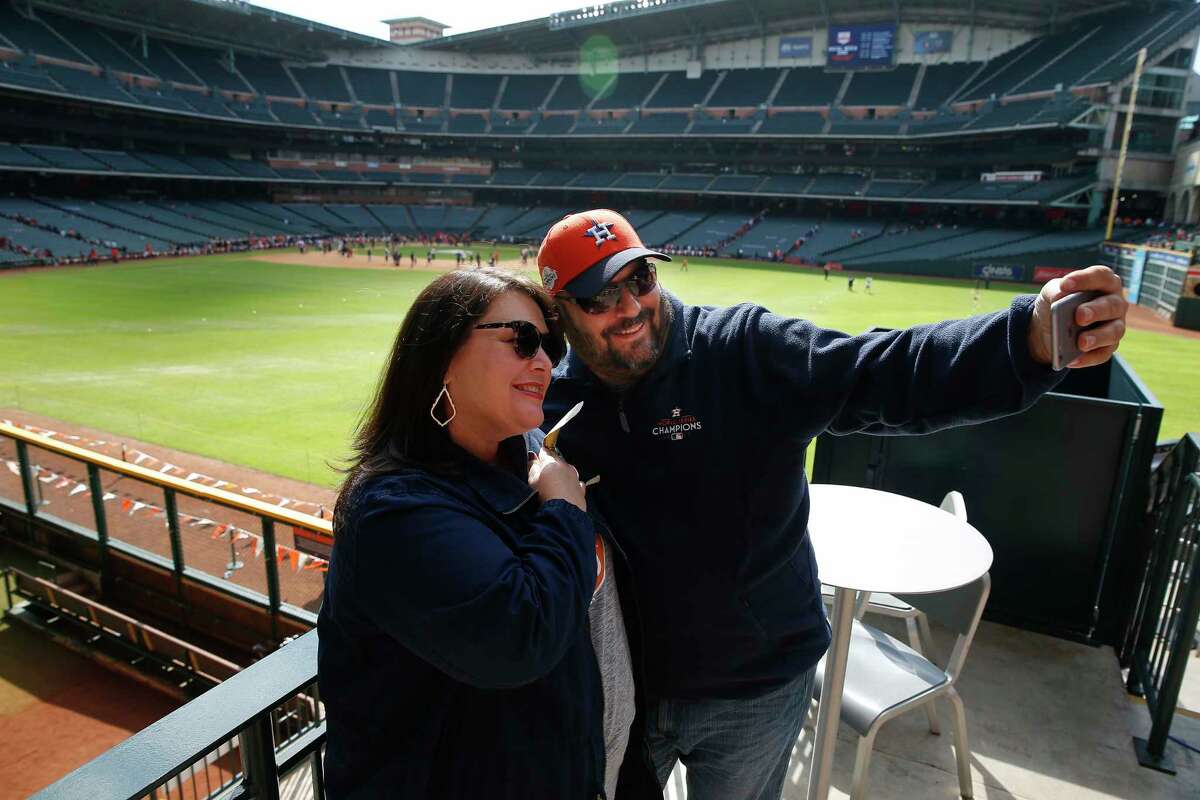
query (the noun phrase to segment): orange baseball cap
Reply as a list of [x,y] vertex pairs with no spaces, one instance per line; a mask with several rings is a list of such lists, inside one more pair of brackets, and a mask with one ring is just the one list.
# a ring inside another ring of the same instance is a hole
[[649,256],[669,261],[669,256],[646,248],[631,224],[621,215],[609,209],[596,209],[567,215],[552,226],[539,248],[537,262],[544,287],[553,296],[564,290],[573,297],[588,298],[602,290],[625,265],[637,258]]

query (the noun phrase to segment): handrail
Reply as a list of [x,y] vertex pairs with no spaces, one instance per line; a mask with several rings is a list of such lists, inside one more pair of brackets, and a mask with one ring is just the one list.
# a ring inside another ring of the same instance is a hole
[[165,716],[34,795],[32,800],[65,800],[84,797],[123,798],[142,797],[217,746],[244,731],[282,702],[293,696],[316,679],[318,639],[316,630],[312,630],[209,690],[198,698]]
[[114,472],[198,499],[211,502],[253,515],[267,518],[287,524],[332,535],[332,522],[318,517],[243,496],[164,474],[102,454],[24,430],[11,424],[0,422],[0,436],[4,436]]

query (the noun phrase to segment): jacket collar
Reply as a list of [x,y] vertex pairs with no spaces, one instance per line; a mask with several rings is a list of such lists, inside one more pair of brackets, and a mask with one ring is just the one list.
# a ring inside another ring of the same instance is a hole
[[[660,289],[660,301],[670,304],[672,315],[665,350],[649,373],[640,380],[637,385],[653,380],[668,372],[690,357],[691,353],[688,343],[684,315],[684,306],[680,300],[664,289]],[[553,379],[578,382],[584,385],[605,385],[591,370],[571,347],[563,360],[553,373]]]
[[501,514],[506,515],[515,513],[537,494],[526,481],[513,470],[529,461],[526,453],[540,450],[544,434],[539,429],[504,440],[500,445],[500,465],[490,465],[474,459],[470,460],[464,472],[464,480],[488,505]]

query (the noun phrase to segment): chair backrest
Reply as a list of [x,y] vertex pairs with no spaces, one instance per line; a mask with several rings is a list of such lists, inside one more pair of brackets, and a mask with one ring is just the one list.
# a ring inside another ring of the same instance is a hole
[[895,596],[926,614],[929,619],[957,634],[955,645],[947,665],[947,673],[955,680],[964,661],[976,631],[990,591],[990,575],[986,573],[979,578],[961,587],[943,592],[927,594],[901,594]]
[[941,509],[952,514],[963,521],[967,521],[967,514],[965,500],[960,492],[953,490],[946,494],[940,506]]

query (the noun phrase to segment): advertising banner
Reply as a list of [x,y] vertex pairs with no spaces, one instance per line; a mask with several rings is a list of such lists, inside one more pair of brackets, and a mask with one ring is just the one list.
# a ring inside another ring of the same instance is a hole
[[1020,281],[1024,280],[1025,269],[1023,265],[1001,264],[986,262],[980,262],[973,265],[973,277],[990,280]]
[[952,49],[953,43],[953,30],[931,30],[929,31],[914,31],[913,52],[920,55],[927,54],[949,53]]
[[779,49],[778,58],[783,59],[810,59],[812,55],[812,36],[781,36],[779,42]]
[[1043,284],[1056,278],[1061,278],[1071,272],[1075,268],[1063,267],[1035,266],[1033,279],[1034,283]]

